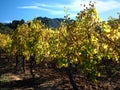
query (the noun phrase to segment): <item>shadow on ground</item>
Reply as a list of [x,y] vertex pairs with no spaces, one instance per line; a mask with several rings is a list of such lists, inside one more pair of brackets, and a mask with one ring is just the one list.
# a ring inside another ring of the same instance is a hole
[[58,81],[58,79],[54,80],[56,79],[52,80],[54,79],[42,78],[31,78],[29,79],[21,80],[6,82],[0,82],[0,86],[2,90],[3,89],[7,88],[7,90],[20,89],[20,90],[23,89],[21,90],[25,89],[26,90],[26,89],[33,90],[63,90],[63,88],[60,88],[59,85],[63,84],[61,83],[57,83],[60,82],[60,78]]

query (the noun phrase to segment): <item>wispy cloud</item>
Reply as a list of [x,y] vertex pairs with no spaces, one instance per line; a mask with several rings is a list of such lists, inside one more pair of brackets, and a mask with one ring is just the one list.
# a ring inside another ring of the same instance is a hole
[[[35,3],[34,5],[20,6],[20,7],[18,7],[19,9],[34,9],[34,10],[42,10],[42,11],[46,11],[49,12],[50,14],[54,14],[54,15],[63,14],[65,12],[63,11],[64,9],[62,7],[57,7],[55,8],[56,5],[53,6],[54,5],[40,4],[40,3]],[[55,9],[54,9],[55,8]]]
[[17,8],[28,9],[38,9],[40,7],[36,6],[22,6]]
[[26,9],[30,9],[41,10],[46,11],[50,11],[50,9],[44,8],[39,6],[31,5],[29,6],[22,6],[17,8]]
[[[72,17],[76,16],[76,12],[77,13],[84,8],[80,7],[80,4],[84,4],[89,5],[87,4],[91,1],[89,0],[70,0],[68,4],[51,3],[51,4],[40,3],[36,2],[38,3],[33,3],[33,5],[23,6],[17,8],[26,9],[32,9],[46,11],[50,13],[48,14],[57,15],[63,15],[64,13],[64,7],[65,7],[69,8],[68,12],[71,16]],[[95,6],[99,13],[104,13],[104,12],[116,9],[120,9],[120,5],[119,1],[115,0],[105,0],[107,1],[103,0],[91,0],[95,2],[96,2]]]

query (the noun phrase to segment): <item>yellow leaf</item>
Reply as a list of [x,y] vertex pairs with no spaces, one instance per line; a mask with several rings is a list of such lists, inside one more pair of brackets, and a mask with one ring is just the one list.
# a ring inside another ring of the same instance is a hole
[[104,45],[103,48],[106,49],[108,48],[108,45]]
[[112,30],[108,29],[103,30],[107,33],[108,33]]
[[100,77],[101,75],[100,71],[99,73],[98,71],[97,76]]

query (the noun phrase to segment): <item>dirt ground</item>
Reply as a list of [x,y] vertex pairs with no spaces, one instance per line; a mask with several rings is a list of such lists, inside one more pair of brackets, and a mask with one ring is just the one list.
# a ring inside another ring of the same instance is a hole
[[[4,60],[0,60],[0,90],[73,90],[73,89],[69,81],[68,77],[65,73],[57,71],[51,68],[40,68],[38,69],[34,79],[32,78],[27,68],[26,67],[26,72],[24,73],[21,71],[19,71],[16,73],[13,72],[13,66],[15,65],[2,61]],[[105,76],[98,78],[97,77],[97,82],[94,82],[89,79],[88,79],[83,75],[76,73],[73,74],[74,78],[75,81],[79,89],[80,90],[120,90],[120,68],[119,69],[114,75],[115,76],[107,77],[109,76]],[[118,67],[120,67],[118,64],[117,68]]]

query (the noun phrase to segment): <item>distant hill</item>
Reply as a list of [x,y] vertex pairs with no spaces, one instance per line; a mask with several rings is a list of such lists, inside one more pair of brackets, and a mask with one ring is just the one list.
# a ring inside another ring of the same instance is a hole
[[[47,27],[52,28],[58,28],[60,25],[65,19],[61,18],[54,18],[42,17],[39,17],[35,18],[35,19],[40,20],[41,20],[43,24]],[[20,25],[24,23],[25,23],[24,19],[20,19],[22,20],[13,20],[12,23],[0,23],[0,33],[6,33],[6,34],[16,29],[18,25]],[[120,19],[115,19],[115,22],[116,20],[119,24],[120,23]],[[67,23],[71,23],[69,22],[74,21],[76,20],[68,20]],[[110,24],[111,26],[111,20],[108,20]],[[104,21],[103,20],[103,22],[104,22]],[[34,19],[33,19],[33,20],[34,20]]]
[[0,33],[8,34],[9,33],[16,29],[18,25],[20,25],[26,22],[22,19],[20,20],[13,20],[12,23],[0,23]]
[[[43,17],[39,17],[35,18],[35,19],[40,20],[41,20],[43,24],[47,27],[52,28],[58,28],[60,25],[65,19],[61,18],[55,18],[51,19],[53,18]],[[10,33],[8,31],[14,30],[18,27],[17,26],[22,24],[26,22],[22,19],[20,20],[14,20],[10,23],[0,23],[0,33]],[[68,21],[66,22],[68,23],[72,21],[74,20],[70,20]],[[34,19],[33,19],[33,20],[34,20]]]
[[45,24],[45,26],[52,28],[58,28],[60,26],[61,22],[65,21],[64,20],[63,18],[53,18],[53,19],[45,17],[38,17],[35,19],[40,20]]

